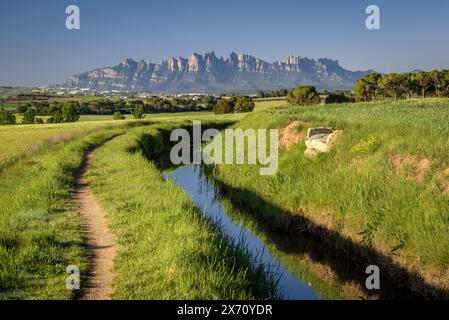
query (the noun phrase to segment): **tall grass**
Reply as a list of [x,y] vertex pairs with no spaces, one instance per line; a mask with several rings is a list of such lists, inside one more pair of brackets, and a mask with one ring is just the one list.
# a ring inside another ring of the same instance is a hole
[[61,144],[86,135],[96,130],[104,128],[108,128],[116,126],[123,126],[124,123],[116,122],[114,123],[78,123],[56,124],[26,125],[4,126],[0,126],[0,172],[9,166],[19,161],[27,158],[33,155],[43,148],[48,147],[53,147],[58,144]]
[[123,127],[92,133],[83,138],[78,138],[64,145],[57,146],[49,152],[41,152],[9,168],[2,173],[0,184],[0,299],[63,299],[71,296],[71,292],[66,289],[66,266],[77,265],[82,272],[86,271],[88,263],[82,239],[84,234],[81,221],[72,208],[70,199],[73,181],[73,173],[81,164],[86,149],[124,132]]
[[[382,103],[337,105],[302,108],[298,107],[254,114],[241,121],[237,126],[241,128],[282,128],[292,121],[299,120],[303,122],[299,130],[306,131],[308,127],[329,126],[344,130],[344,134],[330,154],[322,154],[313,160],[304,156],[305,144],[300,142],[291,151],[281,153],[279,170],[274,177],[259,176],[253,166],[221,165],[218,172],[219,179],[236,190],[243,190],[253,193],[265,201],[257,202],[241,198],[239,202],[248,204],[255,213],[277,218],[286,212],[304,215],[316,222],[339,232],[366,246],[376,248],[410,270],[419,273],[429,282],[440,287],[449,288],[449,278],[446,270],[449,260],[449,198],[435,184],[435,179],[449,180],[444,171],[449,165],[449,99],[432,99]],[[403,172],[394,167],[392,159],[398,155],[429,159],[431,166],[422,179],[409,179],[406,167]],[[235,192],[232,197],[243,197],[245,193]],[[272,212],[265,206],[270,203]]]
[[[161,131],[173,130],[173,125],[161,125],[153,128],[137,129],[107,143],[95,153],[93,165],[89,173],[89,180],[93,189],[106,209],[112,230],[119,238],[119,249],[115,264],[115,298],[122,299],[235,299],[274,298],[277,294],[275,282],[264,273],[262,268],[255,268],[243,249],[226,241],[217,227],[197,211],[189,197],[173,182],[165,182],[155,164],[145,159],[149,154],[144,154],[140,148],[146,144],[148,151],[162,150],[157,142],[163,139]],[[151,159],[159,155],[152,154]],[[154,150],[149,143],[154,143]]]
[[145,115],[145,119],[141,121],[132,120],[132,116],[127,115],[127,121],[120,121],[112,120],[112,115],[81,115],[80,122],[74,123],[52,124],[26,125],[16,125],[0,126],[0,172],[9,166],[36,153],[39,150],[48,146],[69,141],[73,139],[87,135],[89,133],[102,128],[108,128],[126,125],[131,125],[146,122],[175,122],[184,121],[187,119],[210,120],[212,119],[221,121],[228,120],[238,120],[245,116],[241,114],[215,115],[211,112],[179,112],[177,113],[157,113]]

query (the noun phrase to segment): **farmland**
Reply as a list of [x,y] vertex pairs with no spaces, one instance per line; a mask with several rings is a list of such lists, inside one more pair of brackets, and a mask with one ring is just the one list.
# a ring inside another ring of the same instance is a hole
[[[33,154],[43,146],[49,145],[70,140],[73,138],[82,136],[94,130],[103,128],[120,126],[136,122],[129,115],[125,121],[114,121],[110,115],[82,115],[79,123],[50,124],[30,125],[0,126],[0,137],[2,142],[0,145],[0,170],[11,163],[13,163],[19,159]],[[163,121],[179,121],[185,119],[205,119],[210,118],[212,112],[184,112],[180,113],[147,114],[141,122]],[[216,116],[217,119],[225,119],[230,116],[224,115]],[[241,118],[245,115],[236,115],[231,116],[237,120]]]

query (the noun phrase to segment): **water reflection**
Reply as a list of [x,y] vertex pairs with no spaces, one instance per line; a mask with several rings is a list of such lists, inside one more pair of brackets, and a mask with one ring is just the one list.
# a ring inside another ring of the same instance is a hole
[[253,233],[245,228],[241,225],[234,224],[227,215],[226,211],[220,203],[218,199],[217,193],[213,185],[207,182],[207,178],[202,175],[199,165],[192,165],[179,168],[171,172],[164,173],[164,179],[173,181],[191,195],[193,201],[200,211],[213,221],[219,223],[224,233],[231,241],[238,242],[244,239],[246,247],[250,253],[266,266],[267,271],[272,272],[277,272],[280,276],[278,285],[282,294],[284,299],[299,300],[308,300],[321,299],[318,293],[309,285],[303,282],[288,271],[280,261],[273,257],[262,241]]

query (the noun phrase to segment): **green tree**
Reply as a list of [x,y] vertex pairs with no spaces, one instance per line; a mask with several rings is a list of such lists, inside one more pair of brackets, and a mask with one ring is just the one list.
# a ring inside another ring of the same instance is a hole
[[254,110],[255,105],[254,100],[247,96],[239,96],[235,98],[234,112],[239,113],[250,112]]
[[439,96],[444,97],[449,97],[449,70],[444,70],[440,72],[440,85]]
[[113,116],[113,120],[124,120],[126,118],[123,114],[122,116],[122,113],[118,111],[114,113]]
[[415,95],[419,95],[420,93],[419,86],[417,82],[414,78],[414,75],[412,74],[405,74],[403,75],[404,83],[404,93],[407,99],[409,99],[413,97]]
[[68,102],[63,105],[61,109],[62,116],[63,120],[63,122],[76,122],[79,120],[81,111],[81,107],[78,102]]
[[368,93],[366,89],[366,85],[364,80],[363,78],[358,80],[357,80],[354,87],[355,97],[356,95],[356,101],[368,101]]
[[437,96],[439,95],[439,91],[441,82],[441,77],[440,79],[441,74],[439,71],[435,70],[430,72],[430,75],[433,79],[433,84],[434,88],[433,90]]
[[218,102],[218,99],[212,96],[204,96],[200,101],[200,103],[204,104],[204,109],[207,110],[213,110],[214,105]]
[[406,81],[407,83],[407,78],[405,75],[401,75],[396,73],[392,73],[383,77],[380,82],[382,87],[389,96],[393,97],[394,100],[397,100],[398,97],[406,93],[407,92]]
[[301,86],[290,91],[288,94],[287,98],[290,105],[302,105],[300,106],[314,105],[319,104],[321,101],[320,97],[315,87],[311,86]]
[[31,106],[31,104],[27,103],[25,104],[21,104],[18,106],[17,107],[17,112],[20,113],[25,113]]
[[144,109],[143,105],[136,105],[133,110],[132,113],[135,119],[142,119],[144,116]]
[[371,101],[380,97],[381,92],[380,81],[382,77],[379,73],[373,73],[366,76],[356,81],[354,89],[357,102],[358,101]]
[[213,109],[214,113],[217,114],[222,114],[233,113],[235,105],[233,101],[235,99],[228,99],[230,100],[225,99],[221,99],[218,103],[216,103]]
[[16,123],[16,118],[14,114],[7,110],[3,108],[1,108],[0,111],[0,125],[12,125]]
[[37,112],[35,108],[29,108],[23,115],[22,124],[34,124],[36,118]]
[[64,121],[64,117],[61,111],[59,110],[55,110],[52,114],[52,116],[51,116],[47,119],[47,123],[63,123]]
[[434,73],[430,72],[420,72],[416,74],[415,74],[413,78],[416,82],[418,84],[421,96],[424,98],[426,97],[428,93],[435,89],[435,77]]

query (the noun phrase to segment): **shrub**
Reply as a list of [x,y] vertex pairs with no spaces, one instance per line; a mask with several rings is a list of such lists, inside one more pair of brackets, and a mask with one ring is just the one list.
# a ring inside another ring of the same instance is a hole
[[331,93],[326,97],[325,102],[326,104],[339,103],[346,103],[351,101],[351,99],[349,97],[342,93]]
[[133,109],[132,113],[135,119],[140,119],[144,118],[144,107],[142,105],[138,105]]
[[35,123],[38,124],[43,124],[44,122],[45,121],[41,118],[36,118]]
[[292,105],[302,105],[300,106],[314,105],[319,104],[321,101],[320,97],[315,87],[311,86],[302,86],[291,90],[288,94],[288,102]]
[[234,112],[239,113],[250,112],[254,110],[255,105],[254,101],[250,97],[244,96],[239,96],[235,98]]
[[17,112],[20,113],[24,113],[30,108],[30,104],[22,104],[24,105],[20,104],[22,105],[17,106]]
[[1,108],[0,111],[0,125],[12,125],[16,123],[16,119],[15,115],[10,112],[11,111],[6,110],[3,108]]
[[236,96],[238,97],[233,97],[229,99],[222,99],[216,103],[213,109],[215,114],[239,113],[249,112],[253,111],[255,105],[254,100],[247,96]]
[[61,109],[62,117],[63,118],[62,122],[76,122],[80,119],[81,108],[78,102],[71,102],[64,104]]
[[364,154],[375,151],[380,145],[380,141],[379,143],[377,136],[371,135],[367,137],[358,142],[358,143],[351,148],[352,153]]
[[232,113],[234,112],[234,108],[235,106],[232,100],[221,99],[214,107],[213,110],[215,114],[221,114]]
[[378,98],[381,90],[380,86],[380,82],[382,78],[382,75],[378,73],[373,73],[367,75],[360,79],[356,81],[354,88],[355,96],[357,101],[370,101],[374,99]]
[[55,110],[50,118],[48,118],[47,123],[63,123],[64,121],[64,117],[61,111],[57,110],[56,112]]
[[115,112],[113,115],[113,120],[124,120],[126,117],[125,116],[120,113],[122,112]]
[[23,124],[34,124],[37,113],[36,109],[32,108],[29,108],[23,115],[22,125]]

